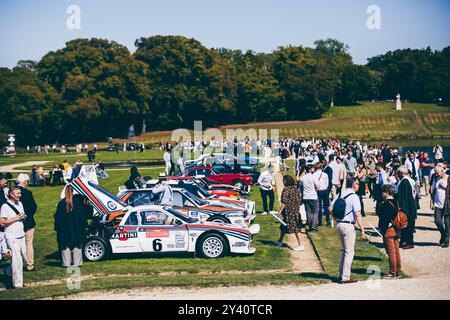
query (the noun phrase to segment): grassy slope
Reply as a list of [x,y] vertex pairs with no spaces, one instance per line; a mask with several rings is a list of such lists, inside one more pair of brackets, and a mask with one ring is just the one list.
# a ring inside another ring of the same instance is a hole
[[[268,123],[257,123],[241,125],[245,129],[251,128],[258,129],[280,129],[280,136],[308,136],[368,139],[373,140],[399,138],[429,138],[449,135],[450,117],[450,108],[431,104],[403,103],[402,111],[395,111],[393,103],[373,102],[365,102],[357,106],[333,106],[321,120]],[[148,143],[170,139],[170,132],[161,132],[159,133],[149,133],[139,139]],[[221,127],[224,137],[226,128],[239,128],[239,125]]]

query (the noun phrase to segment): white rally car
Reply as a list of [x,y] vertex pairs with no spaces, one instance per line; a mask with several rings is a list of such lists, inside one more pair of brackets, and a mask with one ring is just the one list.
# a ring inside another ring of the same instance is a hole
[[196,219],[189,218],[172,208],[153,205],[145,205],[133,207],[127,206],[114,196],[93,182],[77,178],[70,183],[76,192],[85,196],[90,200],[97,213],[89,227],[87,238],[83,247],[84,256],[90,261],[97,261],[107,258],[110,254],[129,253],[176,252],[190,252],[205,258],[218,258],[228,254],[253,254],[256,250],[251,244],[252,236],[259,232],[259,224],[248,227],[209,222],[200,222]]

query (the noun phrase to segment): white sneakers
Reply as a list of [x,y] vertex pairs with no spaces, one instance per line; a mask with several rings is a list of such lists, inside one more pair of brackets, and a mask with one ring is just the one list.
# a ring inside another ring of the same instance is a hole
[[296,252],[300,251],[304,251],[305,249],[305,248],[302,244],[301,246],[297,246],[292,249],[294,251],[298,251]]
[[262,212],[261,215],[267,215],[269,213],[265,212]]
[[273,214],[277,215],[279,213],[276,211],[270,211],[271,214]]

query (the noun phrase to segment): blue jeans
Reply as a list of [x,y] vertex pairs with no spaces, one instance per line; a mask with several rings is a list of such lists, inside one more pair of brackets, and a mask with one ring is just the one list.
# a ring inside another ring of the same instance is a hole
[[327,223],[330,222],[330,211],[329,213],[330,200],[329,195],[330,197],[330,192],[327,190],[318,190],[317,192],[319,203],[319,210],[318,217],[319,225],[323,224],[322,223],[322,208],[324,212],[324,213],[326,217]]

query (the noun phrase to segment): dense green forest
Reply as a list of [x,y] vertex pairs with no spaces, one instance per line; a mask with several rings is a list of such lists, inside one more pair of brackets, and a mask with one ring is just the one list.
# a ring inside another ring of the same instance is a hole
[[129,125],[134,124],[138,133],[145,124],[147,131],[171,129],[182,126],[192,128],[194,120],[203,120],[203,127],[223,124],[279,120],[305,120],[319,118],[328,110],[332,101],[336,105],[353,105],[362,100],[393,99],[398,91],[404,99],[417,102],[436,102],[440,97],[445,105],[450,103],[450,46],[441,51],[404,49],[371,58],[366,65],[354,64],[345,44],[333,39],[316,41],[313,48],[298,46],[281,47],[269,54],[219,48],[207,49],[199,41],[179,36],[154,36],[135,40],[136,51],[133,55],[124,45],[101,39],[79,39],[68,42],[64,48],[47,54],[39,61],[20,60],[14,69],[0,68],[0,133],[16,133],[18,145],[26,144],[102,140],[109,136],[117,137],[126,136]]

